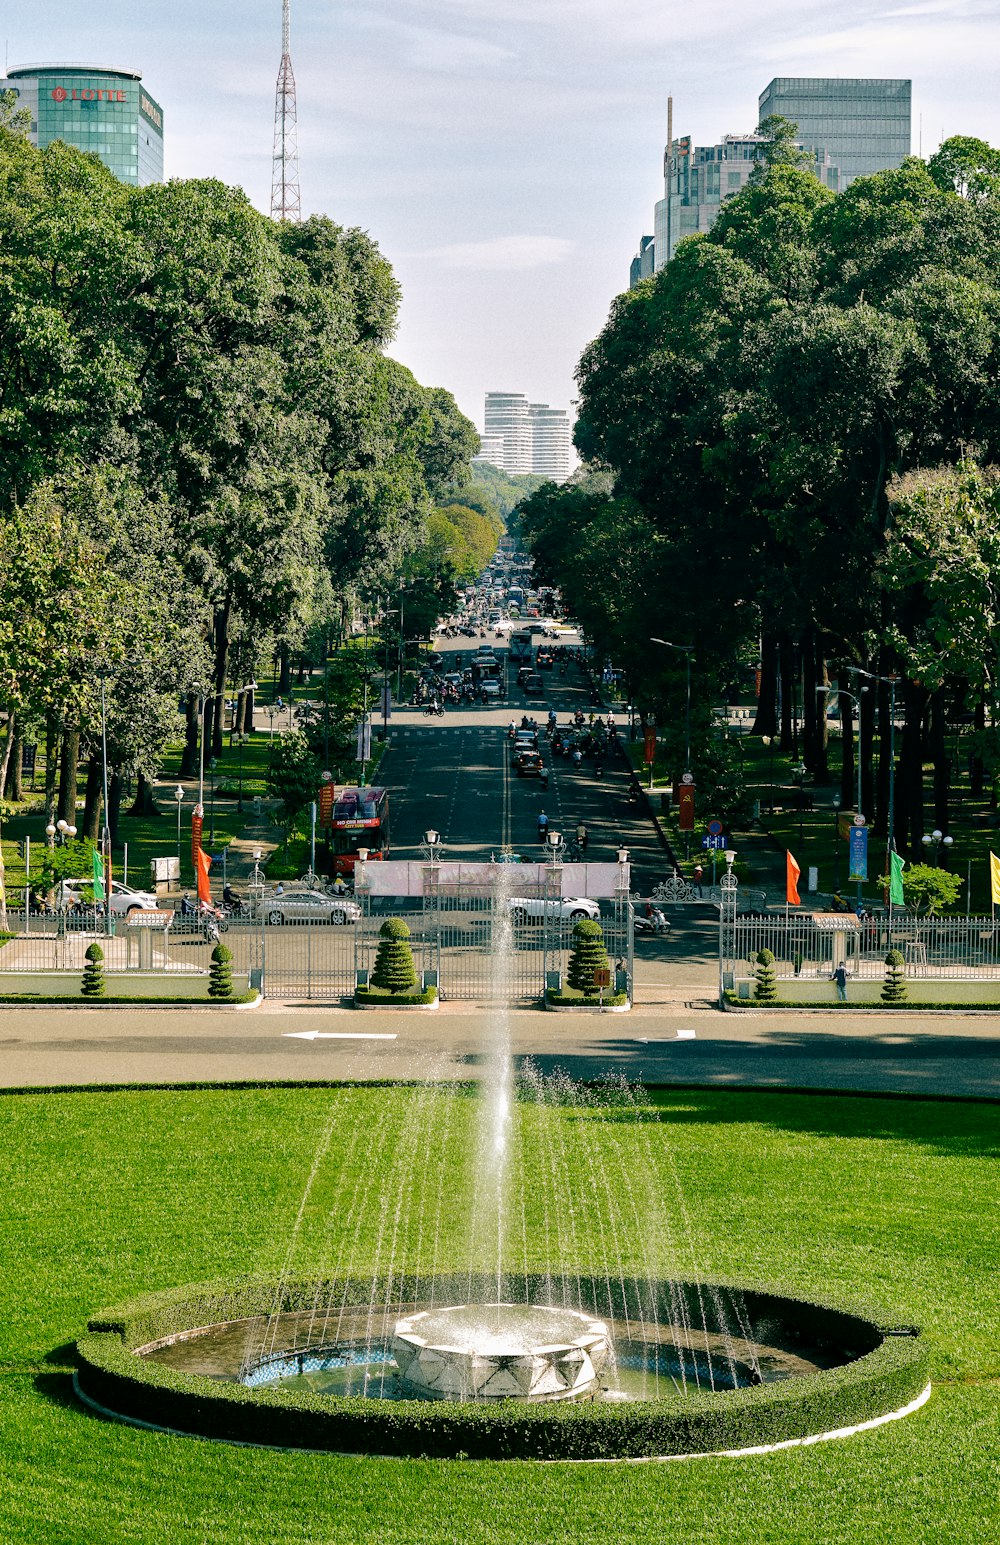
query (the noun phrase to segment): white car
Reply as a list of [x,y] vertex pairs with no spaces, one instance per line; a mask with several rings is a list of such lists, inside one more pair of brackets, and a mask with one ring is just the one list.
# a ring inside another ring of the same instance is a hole
[[499,698],[501,695],[500,683],[495,679],[490,678],[483,680],[480,684],[480,690],[485,693],[488,698]]
[[266,923],[275,925],[290,921],[310,920],[343,926],[360,918],[362,909],[352,900],[308,889],[294,889],[278,894],[264,894],[260,909]]
[[[157,898],[154,894],[135,889],[116,881],[111,881],[110,910],[113,915],[126,915],[133,910],[157,909]],[[93,880],[88,878],[64,879],[59,888],[57,905],[61,911],[77,906],[93,907]],[[84,900],[84,892],[88,899]]]
[[600,920],[600,905],[589,898],[569,897],[544,899],[513,897],[507,903],[513,921],[521,923],[541,919],[546,916],[576,921],[585,918]]

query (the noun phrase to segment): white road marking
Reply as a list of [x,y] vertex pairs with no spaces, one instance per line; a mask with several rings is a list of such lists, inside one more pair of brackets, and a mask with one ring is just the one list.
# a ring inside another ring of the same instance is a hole
[[378,1033],[324,1032],[316,1030],[311,1030],[303,1032],[283,1032],[283,1038],[299,1038],[313,1040],[321,1038],[327,1039],[354,1040],[394,1041],[398,1038],[396,1034]]
[[696,1038],[696,1030],[677,1030],[675,1037],[650,1038],[640,1037],[635,1038],[638,1044],[650,1045],[651,1044],[673,1044],[675,1040],[690,1040]]

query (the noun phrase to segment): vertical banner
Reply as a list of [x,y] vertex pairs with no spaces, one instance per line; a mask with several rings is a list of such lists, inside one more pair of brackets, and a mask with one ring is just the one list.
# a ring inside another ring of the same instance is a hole
[[196,867],[197,879],[197,892],[200,904],[211,905],[211,895],[209,879],[209,873],[212,861],[211,855],[199,849]]
[[387,681],[383,685],[381,693],[381,713],[384,720],[389,720],[392,716],[392,697],[391,688]]
[[648,764],[652,764],[655,760],[656,748],[656,732],[655,728],[647,727],[644,733],[644,759]]
[[321,827],[329,829],[332,823],[335,800],[335,786],[331,775],[326,773],[320,787],[318,797],[319,823]]
[[786,851],[786,905],[801,905],[798,887],[798,882],[801,872],[800,867],[790,851]]
[[689,832],[694,830],[695,820],[695,798],[696,790],[693,780],[689,781],[690,775],[686,773],[677,789],[678,821],[679,830]]
[[854,882],[867,881],[868,843],[869,832],[866,826],[851,826],[849,833],[849,881]]
[[197,804],[194,809],[192,817],[191,853],[192,864],[197,877],[199,858],[202,846],[202,833],[204,810],[202,804]]
[[356,759],[360,762],[365,762],[371,758],[371,725],[370,720],[366,719],[357,723],[357,746]]

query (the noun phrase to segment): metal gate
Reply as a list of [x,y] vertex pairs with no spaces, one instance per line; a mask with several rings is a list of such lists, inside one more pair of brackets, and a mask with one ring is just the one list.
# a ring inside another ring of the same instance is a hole
[[325,1000],[330,1001],[352,996],[355,988],[357,963],[356,923],[335,924],[327,920],[304,918],[259,925],[263,988],[266,997],[285,999]]

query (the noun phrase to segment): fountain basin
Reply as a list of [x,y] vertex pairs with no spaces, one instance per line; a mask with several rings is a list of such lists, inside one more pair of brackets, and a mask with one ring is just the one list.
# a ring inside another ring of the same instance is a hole
[[465,1305],[419,1312],[397,1321],[391,1350],[403,1385],[416,1396],[434,1399],[556,1401],[591,1397],[599,1391],[601,1375],[614,1359],[607,1323],[586,1313],[564,1308],[511,1303],[491,1305]]

